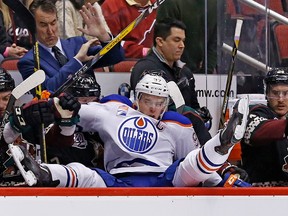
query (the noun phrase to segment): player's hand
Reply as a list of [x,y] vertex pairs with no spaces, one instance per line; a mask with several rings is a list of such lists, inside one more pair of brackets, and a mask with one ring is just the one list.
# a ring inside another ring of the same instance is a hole
[[81,105],[77,99],[71,95],[70,94],[62,93],[59,97],[55,97],[51,100],[52,106],[51,106],[54,113],[56,123],[60,125],[61,126],[71,126],[76,124],[79,120],[78,112],[79,112]]
[[205,122],[211,121],[213,119],[211,114],[207,107],[205,106],[204,106],[197,110],[199,113],[201,117],[204,121]]
[[243,169],[238,167],[239,166],[232,165],[228,162],[226,162],[220,169],[218,172],[221,176],[223,178],[227,173],[231,175],[232,174],[238,177],[238,179],[240,179],[244,181],[249,181],[249,177],[247,172]]
[[240,179],[235,175],[233,174],[227,173],[223,176],[223,180],[217,185],[220,187],[251,187],[253,186],[249,183]]
[[43,123],[45,128],[49,125],[54,122],[54,116],[50,106],[47,101],[48,100],[32,100],[32,101],[20,107],[19,106],[14,108],[13,113],[10,114],[9,119],[11,125],[13,129],[14,129],[18,132],[24,133],[30,130],[31,129],[38,128]]

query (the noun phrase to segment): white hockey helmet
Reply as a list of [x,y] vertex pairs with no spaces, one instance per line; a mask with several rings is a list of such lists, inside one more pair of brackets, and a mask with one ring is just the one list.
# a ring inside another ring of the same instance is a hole
[[158,75],[151,74],[147,74],[142,77],[142,78],[137,84],[135,88],[136,95],[136,99],[139,99],[140,93],[146,93],[146,94],[158,96],[168,98],[169,96],[169,92],[166,80],[162,77]]

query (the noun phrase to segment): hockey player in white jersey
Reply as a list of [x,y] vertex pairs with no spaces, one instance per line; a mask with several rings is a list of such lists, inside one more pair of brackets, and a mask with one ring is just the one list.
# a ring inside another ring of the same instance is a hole
[[[201,148],[196,135],[189,119],[175,112],[166,111],[169,98],[169,93],[166,82],[162,77],[146,74],[139,82],[136,87],[136,99],[133,105],[128,98],[117,95],[111,95],[103,98],[100,103],[94,102],[87,105],[81,105],[79,126],[85,131],[98,132],[104,143],[104,164],[105,170],[96,169],[90,169],[79,163],[71,163],[65,166],[56,164],[37,164],[25,149],[18,146],[9,145],[11,153],[25,180],[28,185],[45,186],[72,187],[165,187],[172,186],[176,187],[205,186],[218,186],[222,180],[216,172],[227,159],[234,145],[243,137],[246,125],[249,103],[247,98],[240,99],[235,105],[233,114],[225,128],[218,133]],[[59,103],[56,108],[61,113]],[[53,99],[55,103],[59,100]]]

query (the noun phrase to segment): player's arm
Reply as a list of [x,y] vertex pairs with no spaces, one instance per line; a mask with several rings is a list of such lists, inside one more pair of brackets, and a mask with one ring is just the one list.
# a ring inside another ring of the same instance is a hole
[[[260,105],[256,107],[255,107],[251,110],[249,114],[248,119],[246,130],[243,140],[245,144],[257,146],[258,145],[264,145],[276,141],[274,140],[279,140],[283,139],[285,133],[287,137],[287,120],[285,119],[282,120],[274,119],[274,115],[271,110],[265,106]],[[270,132],[273,131],[273,133]]]

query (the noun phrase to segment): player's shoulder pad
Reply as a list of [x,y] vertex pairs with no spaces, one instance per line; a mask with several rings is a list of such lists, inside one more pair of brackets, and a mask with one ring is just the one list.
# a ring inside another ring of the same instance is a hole
[[103,103],[114,101],[120,102],[125,104],[131,107],[132,107],[132,103],[127,97],[116,94],[113,94],[106,96],[102,98],[102,99],[98,102]]
[[191,126],[192,124],[190,120],[186,117],[176,112],[172,111],[169,111],[165,112],[162,118],[162,121],[174,121],[174,122],[182,124],[186,126]]
[[272,115],[271,116],[273,115],[274,117],[275,113],[271,108],[266,105],[262,104],[253,104],[255,105],[250,105],[249,108],[249,112],[252,113],[260,115],[270,115],[268,116]]
[[259,104],[255,104],[249,105],[249,110],[250,112],[255,111],[267,111],[271,110],[268,106],[260,103]]

